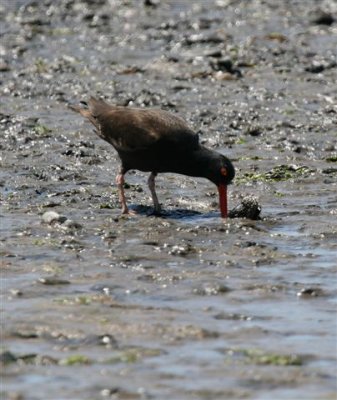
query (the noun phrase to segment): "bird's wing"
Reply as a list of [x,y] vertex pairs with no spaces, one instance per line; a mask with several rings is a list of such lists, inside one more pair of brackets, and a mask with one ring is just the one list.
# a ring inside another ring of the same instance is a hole
[[199,146],[199,142],[198,135],[191,130],[182,119],[166,111],[153,109],[148,110],[144,109],[136,109],[120,107],[113,107],[112,109],[97,116],[97,120],[100,127],[100,136],[109,142],[119,151],[125,152],[142,150],[147,149],[153,146],[167,146],[168,148],[192,149]]
[[193,150],[199,146],[199,140],[198,135],[193,132],[181,118],[164,110],[156,109],[144,109],[113,106],[107,103],[103,100],[92,97],[88,102],[81,102],[86,107],[70,106],[71,109],[78,112],[90,121],[95,127],[99,136],[114,146],[118,152],[126,152],[139,151],[151,148],[153,146],[162,148],[167,148],[168,151],[178,151]]

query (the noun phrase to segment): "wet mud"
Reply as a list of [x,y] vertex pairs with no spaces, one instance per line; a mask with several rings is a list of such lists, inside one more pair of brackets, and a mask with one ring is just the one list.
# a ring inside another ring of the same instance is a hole
[[[336,4],[331,1],[159,1],[85,0],[33,1],[6,1],[0,4],[1,32],[0,54],[1,208],[0,222],[1,238],[1,397],[14,400],[60,399],[336,399],[336,297],[337,209]],[[153,216],[146,175],[136,171],[127,174],[126,195],[135,216],[121,216],[114,178],[119,164],[114,150],[92,132],[92,128],[66,107],[92,95],[101,96],[114,104],[143,107],[160,107],[182,116],[199,135],[201,142],[231,158],[238,172],[228,192],[232,219],[222,220],[219,215],[216,188],[206,180],[164,173],[157,177],[158,195],[164,211],[161,217]]]

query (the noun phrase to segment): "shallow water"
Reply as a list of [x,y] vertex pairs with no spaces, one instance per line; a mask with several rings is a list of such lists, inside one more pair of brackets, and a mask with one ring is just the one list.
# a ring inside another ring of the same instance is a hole
[[[315,1],[294,2],[288,5],[254,1],[246,9],[241,1],[197,2],[159,2],[158,7],[146,7],[140,2],[109,1],[79,2],[64,0],[49,5],[43,2],[20,8],[27,1],[1,5],[5,41],[1,45],[1,55],[6,66],[1,84],[1,237],[2,379],[1,394],[7,399],[272,399],[334,399],[336,395],[336,263],[337,243],[336,112],[335,45],[336,23],[329,26],[312,23],[317,11]],[[162,107],[181,114],[200,135],[201,141],[232,158],[238,173],[229,190],[231,208],[240,203],[242,196],[255,195],[262,206],[261,220],[219,219],[215,187],[204,180],[162,173],[157,180],[158,195],[165,211],[162,217],[152,216],[145,175],[139,172],[127,174],[127,198],[138,215],[121,218],[114,178],[119,163],[112,148],[93,134],[90,126],[68,110],[65,104],[87,98],[89,94],[103,95],[119,104]],[[209,57],[214,51],[230,59],[243,76],[228,71],[220,80],[213,66],[219,56]],[[66,223],[44,224],[41,215],[52,210],[69,219]],[[321,74],[305,70],[319,62],[323,67]]]

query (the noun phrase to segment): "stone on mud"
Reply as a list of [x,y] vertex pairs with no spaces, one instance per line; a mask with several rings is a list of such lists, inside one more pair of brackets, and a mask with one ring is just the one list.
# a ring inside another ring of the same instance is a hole
[[229,217],[232,218],[245,218],[249,219],[256,220],[260,219],[261,207],[261,206],[258,202],[257,198],[253,196],[247,196],[242,199],[240,204],[231,210],[229,212]]
[[42,222],[50,225],[56,223],[64,223],[67,219],[66,217],[61,215],[54,211],[46,211],[42,216]]

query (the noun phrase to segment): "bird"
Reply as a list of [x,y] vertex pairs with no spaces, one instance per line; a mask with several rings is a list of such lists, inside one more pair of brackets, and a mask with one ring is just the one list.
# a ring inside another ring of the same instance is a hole
[[215,184],[218,188],[220,213],[222,218],[228,218],[227,193],[227,187],[232,181],[235,175],[235,170],[231,161],[225,156],[202,145],[199,140],[199,135],[194,132],[181,117],[159,108],[139,108],[111,105],[104,100],[91,96],[89,100],[80,102],[81,105],[69,105],[70,109],[81,114],[85,118],[92,123],[98,136],[113,146],[119,155],[121,166],[116,178],[116,183],[122,208],[122,214],[129,214],[124,188],[124,175],[131,170],[137,170],[150,173],[148,180],[148,186],[153,200],[154,214],[161,214],[161,208],[155,188],[155,179],[158,173],[175,173],[195,177],[203,177]]

